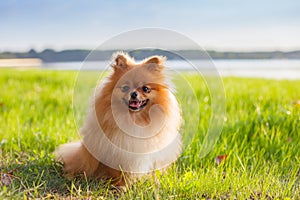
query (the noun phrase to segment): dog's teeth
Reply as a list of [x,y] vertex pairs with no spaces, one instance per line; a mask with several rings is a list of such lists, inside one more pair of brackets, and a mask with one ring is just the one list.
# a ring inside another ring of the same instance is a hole
[[138,109],[145,105],[147,102],[147,100],[135,101],[137,100],[133,100],[129,101],[129,107],[136,109]]

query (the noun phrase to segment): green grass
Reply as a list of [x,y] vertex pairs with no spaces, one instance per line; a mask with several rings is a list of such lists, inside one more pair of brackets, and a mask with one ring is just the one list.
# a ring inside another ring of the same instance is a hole
[[[54,161],[52,153],[58,145],[79,139],[72,109],[72,99],[74,83],[77,72],[50,71],[36,70],[25,71],[2,69],[0,73],[0,166],[2,182],[6,174],[12,182],[6,185],[0,182],[0,199],[41,198],[93,198],[113,199],[117,197],[124,199],[205,199],[212,198],[219,199],[226,198],[230,199],[263,198],[280,199],[287,198],[300,199],[300,105],[294,102],[300,99],[300,81],[284,81],[242,78],[223,78],[226,95],[226,116],[222,133],[218,141],[211,152],[205,157],[200,160],[199,155],[202,142],[208,127],[211,115],[210,97],[209,92],[203,80],[194,74],[182,74],[177,76],[175,83],[183,113],[184,122],[181,132],[184,138],[194,136],[178,161],[164,175],[158,172],[148,179],[139,181],[125,193],[116,193],[108,183],[78,177],[71,181],[62,176],[62,166]],[[218,165],[214,162],[217,155],[228,154],[227,160]],[[183,76],[192,87],[187,89],[187,85],[182,83]],[[195,109],[195,104],[200,110]]]

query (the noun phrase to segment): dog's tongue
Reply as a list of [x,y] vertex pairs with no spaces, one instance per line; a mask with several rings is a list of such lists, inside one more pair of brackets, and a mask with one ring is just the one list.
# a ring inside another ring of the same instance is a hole
[[141,104],[140,102],[136,101],[131,101],[130,104],[131,107],[139,108]]

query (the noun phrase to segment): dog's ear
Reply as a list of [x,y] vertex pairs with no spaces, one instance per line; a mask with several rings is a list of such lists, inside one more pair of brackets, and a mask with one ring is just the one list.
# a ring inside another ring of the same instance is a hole
[[120,52],[122,53],[117,53],[113,55],[113,63],[111,65],[115,70],[119,69],[123,69],[123,70],[128,68],[128,62],[131,58],[127,54]]
[[146,59],[145,59],[144,63],[147,64],[155,64],[162,65],[166,59],[165,57],[161,56],[152,56],[150,57]]
[[150,71],[162,71],[164,68],[164,63],[166,59],[166,57],[160,56],[153,56],[148,58],[142,63],[149,65],[147,66]]

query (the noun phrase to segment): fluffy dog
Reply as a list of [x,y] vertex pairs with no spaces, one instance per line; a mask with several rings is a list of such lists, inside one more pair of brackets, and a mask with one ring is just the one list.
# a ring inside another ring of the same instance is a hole
[[138,63],[126,53],[118,53],[114,56],[112,65],[113,71],[107,78],[105,82],[97,88],[84,124],[80,131],[83,137],[82,141],[66,144],[59,147],[56,152],[57,159],[63,162],[65,170],[70,177],[76,174],[84,174],[99,179],[113,179],[113,183],[117,186],[124,186],[126,181],[130,182],[135,179],[145,175],[154,170],[162,170],[168,167],[171,163],[177,159],[181,152],[182,145],[179,131],[181,120],[181,113],[176,99],[171,91],[166,77],[164,74],[164,67],[165,58],[160,56],[152,56]]

